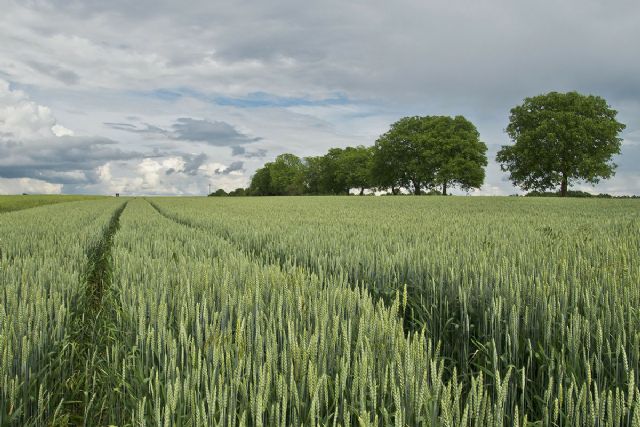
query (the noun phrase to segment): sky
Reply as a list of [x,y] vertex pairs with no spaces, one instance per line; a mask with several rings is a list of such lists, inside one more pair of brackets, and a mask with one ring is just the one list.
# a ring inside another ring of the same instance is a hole
[[523,192],[512,186],[494,159],[499,147],[512,143],[504,132],[510,109],[528,97],[551,91],[576,91],[603,96],[626,125],[615,177],[594,186],[576,183],[574,189],[615,194],[640,194],[640,2],[633,0],[506,1],[375,0],[304,2],[292,0],[187,1],[113,0],[0,0],[0,193],[54,193],[199,195],[221,188],[227,190],[247,186],[255,170],[285,151],[299,156],[322,155],[330,148],[371,144],[396,120],[409,115],[464,115],[475,124],[488,148],[489,163],[484,186],[470,194],[498,196]]

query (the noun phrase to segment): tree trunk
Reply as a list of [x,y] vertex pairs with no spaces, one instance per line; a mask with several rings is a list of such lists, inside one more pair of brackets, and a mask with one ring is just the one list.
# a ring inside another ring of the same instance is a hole
[[360,196],[364,195],[365,188],[363,186],[360,190],[359,195],[362,195]]
[[568,179],[566,173],[563,172],[562,175],[561,187],[560,192],[560,196],[562,197],[566,197],[567,193],[568,185]]
[[412,181],[414,188],[414,194],[416,195],[420,195],[421,193],[420,184],[415,182],[416,181]]
[[392,195],[397,195],[399,191],[400,190],[394,187],[391,187]]
[[445,180],[442,185],[442,195],[446,196],[447,194],[447,183]]

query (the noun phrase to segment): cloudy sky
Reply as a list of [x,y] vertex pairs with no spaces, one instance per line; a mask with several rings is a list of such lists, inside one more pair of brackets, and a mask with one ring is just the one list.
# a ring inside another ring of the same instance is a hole
[[633,0],[510,1],[378,0],[303,2],[292,0],[189,1],[111,0],[0,0],[0,193],[60,193],[205,194],[209,186],[228,190],[247,185],[254,170],[284,151],[302,156],[323,154],[328,148],[371,143],[394,121],[406,115],[464,115],[476,124],[490,151],[486,183],[477,194],[511,194],[516,192],[493,159],[498,148],[510,142],[505,134],[509,109],[527,97],[550,91],[576,90],[603,96],[619,113],[618,119],[627,125],[616,177],[594,187],[575,185],[584,190],[622,194],[640,193],[640,2]]

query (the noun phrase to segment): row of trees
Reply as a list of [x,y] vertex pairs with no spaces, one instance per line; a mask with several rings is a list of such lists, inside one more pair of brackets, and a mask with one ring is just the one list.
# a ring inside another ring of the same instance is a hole
[[274,162],[267,163],[254,174],[249,190],[251,195],[290,195],[313,194],[348,194],[351,188],[357,188],[362,195],[364,190],[373,186],[373,175],[371,169],[373,154],[371,147],[357,146],[359,147],[332,148],[323,156],[315,156],[302,159],[292,154],[282,154],[277,157]]
[[[458,187],[466,190],[479,187],[484,183],[487,148],[474,125],[462,116],[415,116],[400,119],[370,147],[331,148],[324,156],[300,158],[292,154],[283,154],[256,171],[248,190],[236,189],[234,195],[348,194],[354,188],[362,195],[367,190],[386,190],[396,195],[403,189],[414,194],[426,192],[446,195],[451,187]],[[535,193],[559,188],[558,195],[567,196],[571,182],[581,181],[593,184],[614,175],[616,165],[612,161],[613,156],[620,153],[622,139],[618,136],[626,126],[616,120],[617,113],[601,97],[573,92],[563,93],[552,92],[525,99],[523,104],[512,108],[506,132],[515,144],[501,147],[495,158],[503,171],[507,172],[514,185]]]
[[348,194],[354,188],[362,195],[367,190],[388,190],[397,195],[402,187],[416,194],[438,191],[446,195],[449,188],[456,186],[464,189],[479,188],[484,180],[484,168],[487,164],[486,145],[479,140],[479,133],[473,124],[464,117],[429,116],[425,117],[406,117],[393,124],[388,132],[381,136],[372,147],[362,146],[330,149],[325,155],[309,157],[302,159],[292,154],[283,154],[254,173],[248,193],[252,195]]

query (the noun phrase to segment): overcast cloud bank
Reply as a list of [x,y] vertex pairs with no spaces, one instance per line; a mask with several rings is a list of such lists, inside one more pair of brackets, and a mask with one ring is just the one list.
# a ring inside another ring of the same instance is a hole
[[552,90],[601,94],[619,113],[619,120],[626,124],[622,154],[615,159],[619,167],[615,177],[594,187],[577,185],[573,188],[618,194],[640,193],[640,56],[635,41],[640,39],[640,4],[630,1],[509,2],[375,1],[304,3],[285,1],[225,3],[195,1],[186,6],[172,1],[48,1],[24,2],[0,0],[0,193],[40,192],[154,194],[205,194],[209,185],[227,190],[246,185],[255,169],[284,151],[301,156],[322,154],[329,148],[371,143],[396,120],[405,115],[463,114],[477,125],[490,156],[485,185],[477,194],[511,194],[516,192],[493,159],[498,148],[510,142],[504,133],[510,108],[529,96]]

